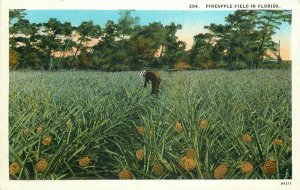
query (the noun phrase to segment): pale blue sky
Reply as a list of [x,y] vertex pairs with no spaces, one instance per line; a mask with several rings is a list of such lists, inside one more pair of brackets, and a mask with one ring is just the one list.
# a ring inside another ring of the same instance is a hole
[[[192,44],[193,40],[193,36],[200,33],[205,32],[204,26],[211,24],[209,23],[224,24],[225,22],[225,17],[229,14],[234,12],[232,11],[210,11],[206,10],[200,11],[189,11],[151,10],[138,10],[132,12],[132,16],[136,16],[140,18],[140,25],[146,25],[151,22],[160,22],[165,25],[174,22],[183,26],[182,30],[177,33],[178,38],[186,42],[188,49]],[[26,10],[26,18],[31,22],[38,23],[47,22],[51,18],[56,18],[62,22],[66,21],[71,22],[72,25],[77,26],[83,21],[87,21],[92,20],[95,24],[99,24],[102,28],[108,20],[112,20],[115,22],[117,22],[119,18],[119,10]],[[291,27],[287,24],[283,24],[277,34],[274,38],[274,40],[282,39],[283,43],[282,44],[289,49],[290,43],[290,39]]]
[[[145,25],[151,22],[160,22],[163,24],[168,24],[172,22],[184,24],[184,23],[188,24],[197,23],[199,22],[207,25],[213,22],[218,23],[224,23],[224,17],[233,12],[234,11],[158,11],[145,10],[141,11],[133,11],[131,16],[136,16],[140,17],[140,24]],[[91,20],[95,23],[101,25],[99,26],[104,26],[108,19],[117,22],[119,18],[119,10],[26,10],[27,15],[26,17],[32,22],[37,22],[35,23],[43,22],[47,22],[49,18],[57,18],[61,21],[70,21],[73,25],[78,26],[82,21],[86,21]]]
[[[208,10],[200,11],[174,11],[166,10],[168,11],[150,10],[138,10],[132,12],[132,16],[139,16],[141,25],[146,25],[151,22],[160,22],[163,24],[168,24],[171,22],[179,23],[187,27],[194,25],[201,26],[202,29],[204,25],[209,25],[210,23],[223,24],[225,23],[225,17],[229,14],[234,12],[232,11],[206,11]],[[56,18],[63,22],[67,21],[72,23],[72,25],[78,26],[82,21],[86,21],[90,20],[99,25],[103,27],[108,20],[112,20],[117,22],[119,18],[119,10],[26,10],[26,18],[33,22],[37,23],[46,22],[51,18]],[[290,26],[284,23],[279,32],[280,33],[290,33]]]

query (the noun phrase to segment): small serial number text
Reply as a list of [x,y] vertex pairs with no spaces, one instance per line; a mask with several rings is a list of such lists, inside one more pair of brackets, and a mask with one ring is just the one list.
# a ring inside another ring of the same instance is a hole
[[288,185],[292,185],[292,182],[281,182],[281,185],[286,185],[284,186]]

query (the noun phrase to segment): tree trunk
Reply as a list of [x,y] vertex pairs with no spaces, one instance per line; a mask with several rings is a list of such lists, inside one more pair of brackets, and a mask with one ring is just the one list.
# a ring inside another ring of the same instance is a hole
[[259,62],[263,59],[263,44],[264,46],[266,36],[268,31],[268,27],[270,22],[270,20],[272,17],[274,13],[272,11],[272,13],[266,25],[267,25],[264,31],[261,43],[260,44],[258,52],[258,58],[259,58],[256,62],[256,69],[258,69],[258,66]]
[[75,61],[75,59],[80,48],[81,48],[82,41],[82,39],[76,49],[74,56],[73,60],[74,59]]
[[125,27],[127,21],[128,13],[127,9],[126,11],[125,9],[125,15],[123,27],[122,32],[122,41],[121,48],[122,52],[124,48],[124,43],[125,33],[125,29],[126,25]]
[[121,48],[122,52],[124,48],[124,42],[125,34],[123,32],[122,37],[122,41]]
[[76,58],[78,52],[81,47],[81,46],[83,39],[83,37],[80,41],[80,42],[76,49],[75,53],[71,62],[71,64],[74,64],[74,62]]
[[255,69],[258,69],[259,60],[256,60],[255,67]]
[[63,50],[60,55],[60,60],[61,62],[61,58],[64,57],[65,57],[66,52],[69,46],[71,40],[73,40],[76,34],[75,32],[74,35],[72,37],[68,38],[67,44],[65,46]]
[[159,57],[159,62],[161,60],[164,50],[164,45],[162,45],[161,51]]
[[50,69],[51,59],[51,55],[52,49],[50,48],[47,53],[48,54],[47,57],[47,62],[44,64],[44,68],[42,68],[46,70]]

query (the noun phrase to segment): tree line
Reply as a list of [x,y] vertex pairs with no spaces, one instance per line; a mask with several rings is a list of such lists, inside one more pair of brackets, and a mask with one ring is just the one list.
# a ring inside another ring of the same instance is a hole
[[277,57],[277,61],[271,64],[277,65],[282,63],[280,55],[276,53],[278,49],[278,43],[273,41],[272,37],[283,22],[291,23],[291,11],[279,10],[239,10],[225,17],[225,24],[218,24],[213,23],[204,27],[208,32],[195,35],[193,44],[190,50],[186,50],[186,43],[179,40],[176,34],[178,30],[182,29],[182,25],[172,22],[166,26],[159,22],[153,22],[146,25],[139,25],[139,17],[133,17],[131,9],[119,11],[119,21],[108,20],[103,28],[91,21],[84,21],[78,26],[74,26],[69,22],[61,22],[55,18],[50,18],[46,23],[31,23],[25,18],[26,14],[25,10],[17,9],[9,11],[9,30],[10,36],[9,45],[9,69],[25,69],[23,68],[50,70],[57,69],[90,69],[108,71],[139,70],[145,68],[168,69],[207,69],[224,68],[230,70],[248,68],[258,68],[266,63],[272,51]]

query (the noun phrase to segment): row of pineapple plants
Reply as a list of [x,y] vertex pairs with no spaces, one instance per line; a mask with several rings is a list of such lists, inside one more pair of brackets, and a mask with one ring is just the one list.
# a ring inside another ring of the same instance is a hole
[[[150,95],[148,89],[143,89],[141,80],[134,72],[116,73],[79,72],[45,73],[47,74],[20,72],[12,73],[10,89],[10,164],[9,171],[11,179],[206,179],[260,179],[291,178],[291,129],[290,74],[286,71],[268,71],[238,72],[213,71],[203,72],[162,73],[163,81],[160,94],[156,96]],[[285,80],[274,80],[280,76]]]

